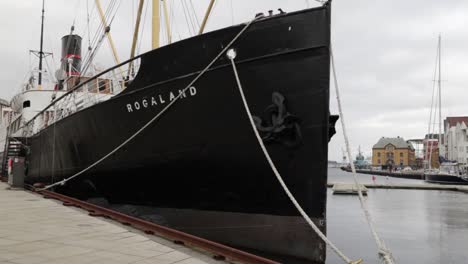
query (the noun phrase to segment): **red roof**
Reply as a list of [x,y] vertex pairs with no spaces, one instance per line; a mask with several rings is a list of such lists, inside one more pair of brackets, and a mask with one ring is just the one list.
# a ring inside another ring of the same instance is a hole
[[461,123],[464,122],[468,127],[468,116],[461,116],[459,117],[448,117],[446,118],[444,123],[446,124],[448,123],[450,128],[451,127],[456,126],[457,123]]

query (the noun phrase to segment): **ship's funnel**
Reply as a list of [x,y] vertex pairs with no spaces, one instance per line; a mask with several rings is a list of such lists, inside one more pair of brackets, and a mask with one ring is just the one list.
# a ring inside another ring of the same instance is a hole
[[81,69],[81,46],[82,38],[77,35],[67,35],[62,38],[62,43],[61,64],[61,68],[67,76],[75,76],[80,75]]

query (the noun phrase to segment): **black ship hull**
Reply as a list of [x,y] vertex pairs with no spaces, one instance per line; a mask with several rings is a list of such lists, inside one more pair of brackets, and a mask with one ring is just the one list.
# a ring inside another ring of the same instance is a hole
[[468,179],[464,179],[461,177],[453,175],[447,174],[434,174],[428,173],[424,175],[425,177],[425,181],[431,183],[445,184],[464,185],[468,185]]
[[[241,100],[232,69],[227,58],[223,56],[158,120],[116,153],[86,173],[55,190],[84,199],[96,196],[103,196],[112,203],[146,205],[156,209],[168,225],[209,239],[239,247],[315,261],[324,261],[326,247],[302,219],[278,183],[257,142]],[[329,115],[329,78],[330,6],[266,18],[253,23],[233,45],[238,54],[236,60],[241,81],[251,110],[263,128],[275,128],[269,132],[261,132],[268,150],[285,181],[301,205],[322,231],[326,232],[326,202],[327,158],[329,134],[336,119]],[[77,112],[44,129],[25,141],[29,146],[27,182],[31,183],[40,182],[55,182],[77,173],[111,151],[138,130],[172,100],[234,37],[245,25],[240,25],[216,31],[172,44],[141,55],[141,66],[137,76],[122,93],[109,100]],[[282,123],[275,123],[272,119],[284,114]]]

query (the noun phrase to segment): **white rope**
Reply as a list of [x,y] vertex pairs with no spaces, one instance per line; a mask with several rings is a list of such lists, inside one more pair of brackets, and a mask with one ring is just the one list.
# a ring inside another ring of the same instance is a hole
[[143,126],[118,146],[107,154],[101,158],[84,169],[73,175],[67,178],[55,183],[49,185],[37,191],[46,190],[58,185],[64,185],[68,181],[84,173],[97,165],[119,150],[143,131],[154,122],[170,108],[197,80],[207,72],[210,67],[229,49],[232,45],[247,29],[253,22],[257,20],[262,17],[257,17],[246,24],[243,28],[215,58],[194,78],[178,95],[164,108]]
[[379,254],[384,263],[389,264],[395,263],[390,251],[386,246],[384,242],[379,236],[377,232],[368,209],[365,201],[356,175],[356,171],[352,158],[350,146],[346,131],[344,117],[340,98],[337,78],[332,48],[330,45],[330,50],[331,64],[333,73],[334,83],[338,108],[346,147],[348,156],[350,163],[355,184],[358,191],[359,198],[361,206],[363,210],[372,234],[377,245],[378,246]]
[[277,179],[291,201],[302,216],[315,232],[327,245],[331,247],[334,252],[346,263],[361,263],[362,260],[353,261],[346,256],[326,237],[310,218],[297,201],[286,185],[271,158],[257,130],[250,110],[245,97],[240,80],[238,74],[234,59],[236,55],[234,50],[228,51],[228,56],[231,61],[232,66],[233,70],[244,107],[247,113],[252,129],[263,152],[267,160]]

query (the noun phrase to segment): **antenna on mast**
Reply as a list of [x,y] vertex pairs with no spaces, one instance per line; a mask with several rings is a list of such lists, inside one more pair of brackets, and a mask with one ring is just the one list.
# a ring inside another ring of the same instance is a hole
[[43,42],[44,24],[44,19],[45,7],[44,9],[45,4],[45,0],[43,0],[42,5],[42,9],[41,28],[40,46],[39,55],[39,64],[38,83],[38,89],[41,90],[42,88],[42,63],[44,55],[43,48]]

